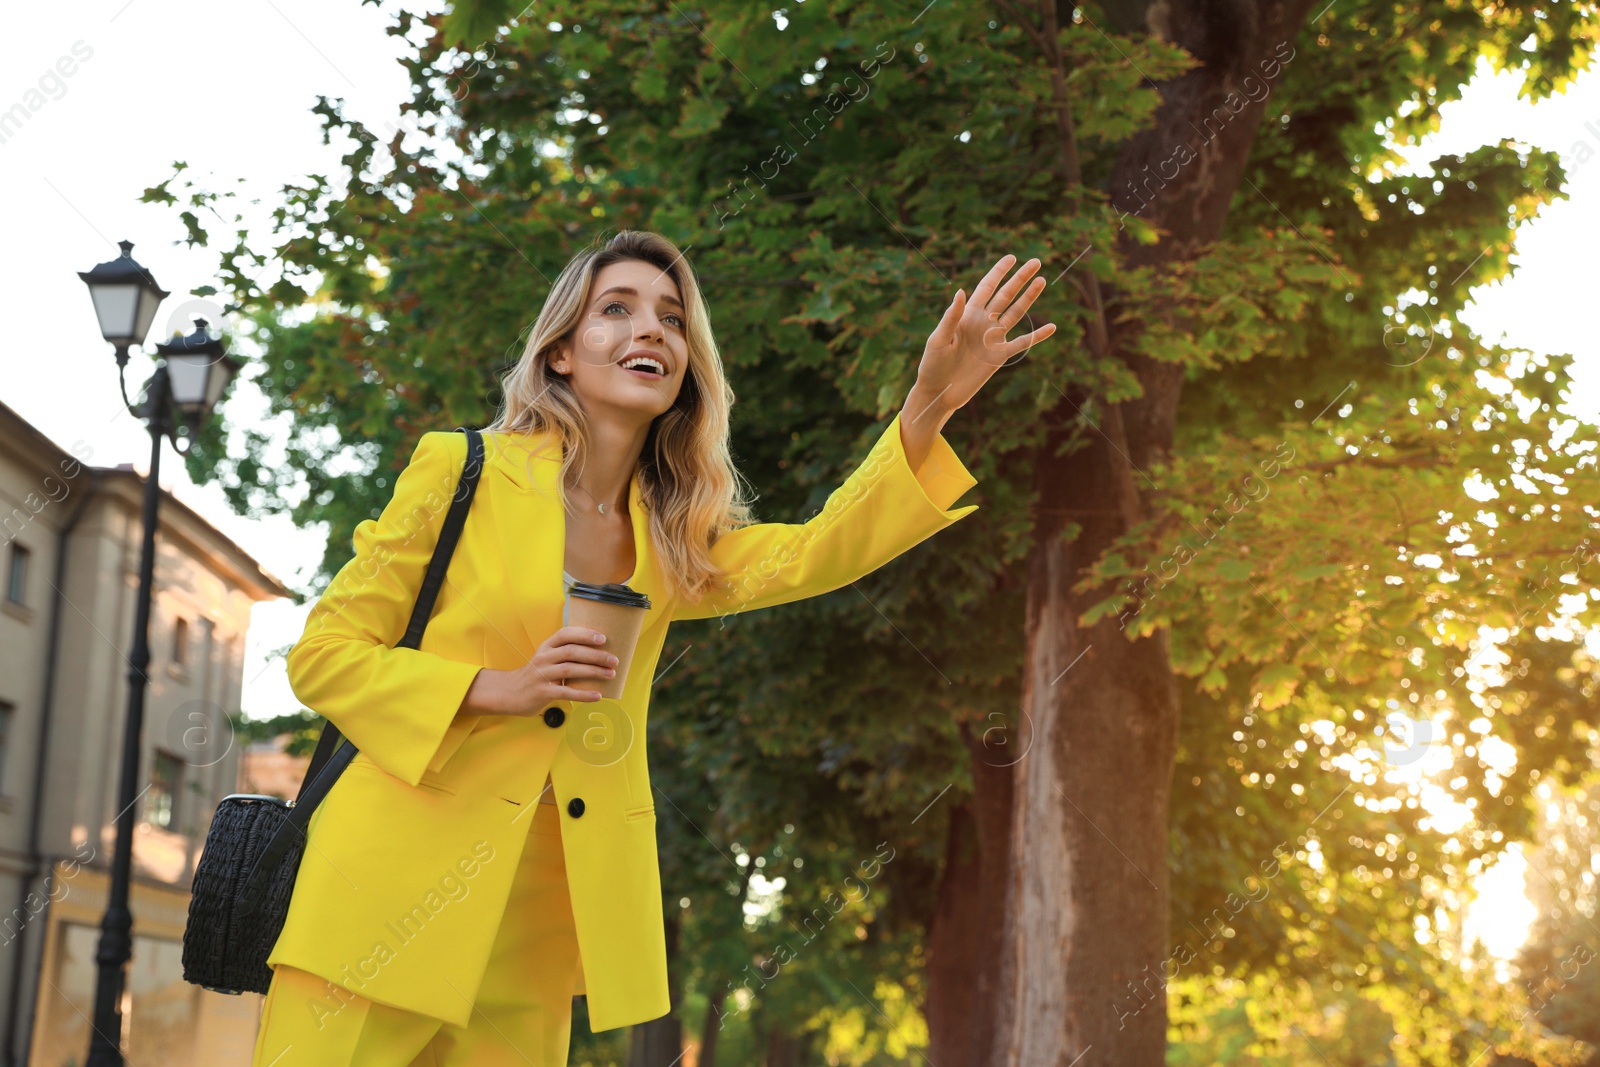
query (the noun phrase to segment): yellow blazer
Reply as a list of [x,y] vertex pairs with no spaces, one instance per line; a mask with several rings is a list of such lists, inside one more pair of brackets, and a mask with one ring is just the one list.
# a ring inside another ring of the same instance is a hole
[[760,523],[722,535],[711,554],[733,579],[696,605],[671,597],[651,547],[636,474],[628,490],[637,564],[630,585],[652,600],[621,700],[557,701],[541,716],[456,714],[479,668],[520,668],[563,622],[565,517],[556,493],[559,447],[550,435],[485,434],[486,468],[420,649],[397,649],[465,458],[465,435],[431,432],[423,437],[382,515],[355,528],[355,552],[314,607],[286,665],[297,697],[335,724],[360,750],[314,814],[284,929],[266,961],[307,970],[366,998],[465,1027],[548,772],[557,798],[572,907],[591,1025],[597,1032],[654,1019],[670,1011],[653,797],[645,746],[650,690],[670,622],[765,608],[832,591],[871,572],[977,508],[949,506],[976,482],[941,435],[916,475],[905,458],[897,414],[860,466],[805,524]]

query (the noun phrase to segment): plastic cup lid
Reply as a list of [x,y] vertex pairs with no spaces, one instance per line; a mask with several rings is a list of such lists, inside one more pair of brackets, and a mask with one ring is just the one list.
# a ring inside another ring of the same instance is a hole
[[649,609],[652,605],[647,595],[633,590],[625,583],[592,584],[579,581],[573,583],[569,591],[569,595],[599,602],[643,609]]

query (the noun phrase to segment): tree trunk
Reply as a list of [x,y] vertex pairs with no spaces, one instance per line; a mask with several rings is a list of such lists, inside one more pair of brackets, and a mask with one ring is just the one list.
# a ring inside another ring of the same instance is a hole
[[810,1045],[809,1035],[792,1035],[775,1027],[768,1033],[763,1067],[802,1067]]
[[[702,1032],[702,1042],[697,1061],[697,1067],[714,1067],[718,1037],[724,1024],[723,1009],[727,989],[732,983],[727,983],[720,989],[714,978],[708,983],[712,989]],[[743,919],[742,902],[747,899],[750,882],[758,869],[752,862],[744,867],[739,890],[732,905],[738,909],[739,922]]]
[[1150,996],[1128,1013],[1126,985],[1147,965],[1158,965],[1167,952],[1167,810],[1177,724],[1177,695],[1164,634],[1129,644],[1112,617],[1086,632],[1075,624],[1089,597],[1071,594],[1069,586],[1122,526],[1103,444],[1060,461],[1042,460],[1037,472],[1045,500],[1073,499],[1075,508],[1104,511],[1069,545],[1054,530],[1042,537],[1029,562],[1030,592],[1025,631],[1030,650],[1022,698],[1032,722],[1031,746],[1015,770],[1010,894],[1005,927],[1006,993],[994,1062],[1012,1067],[1064,1067],[1093,1049],[1092,1061],[1140,1067],[1158,1067],[1165,1059],[1166,1006]]
[[1012,757],[1018,738],[1007,738],[1008,745],[985,745],[988,734],[976,738],[965,722],[960,729],[973,758],[974,796],[970,804],[953,809],[947,837],[947,854],[934,916],[928,931],[928,991],[925,1009],[929,1030],[928,1061],[937,1064],[982,1064],[993,1042],[999,984],[1012,797]]
[[681,1061],[683,1054],[681,1021],[678,1014],[682,996],[681,982],[677,978],[679,968],[677,959],[679,927],[679,920],[669,915],[665,922],[665,936],[669,965],[669,994],[670,1012],[663,1017],[634,1025],[631,1029],[627,1067],[673,1067]]
[[681,1062],[683,1050],[680,1021],[675,1014],[669,1014],[658,1019],[635,1025],[631,1031],[627,1067],[670,1067]]
[[953,808],[948,825],[946,857],[934,915],[927,934],[927,993],[925,1013],[929,1030],[929,1062],[971,1062],[967,1052],[974,1037],[975,1018],[983,1013],[979,992],[968,988],[968,979],[981,964],[980,925],[983,917],[978,884],[981,868],[975,821],[968,805]]
[[[1023,708],[1032,732],[1031,746],[1016,770],[998,1022],[990,1063],[1007,1067],[1066,1067],[1077,1062],[1163,1067],[1166,1041],[1165,960],[1168,954],[1167,833],[1179,701],[1164,631],[1130,644],[1114,616],[1086,630],[1076,624],[1083,611],[1112,590],[1071,591],[1085,569],[1151,504],[1144,472],[1172,447],[1184,368],[1127,356],[1101,321],[1110,354],[1121,354],[1141,380],[1141,397],[1108,409],[1084,396],[1051,412],[1052,439],[1039,452],[1034,478],[1040,506],[1030,557]],[[1144,248],[1123,239],[1123,261],[1144,266],[1192,259],[1221,234],[1267,100],[1258,85],[1283,77],[1294,53],[1290,42],[1310,9],[1298,0],[1238,0],[1201,4],[1195,0],[1111,4],[1107,15],[1120,32],[1148,32],[1188,49],[1203,65],[1162,86],[1155,126],[1127,141],[1113,172],[1112,204],[1167,231],[1158,244]],[[1071,6],[1042,0],[1034,28],[1047,62],[1062,62],[1050,49],[1052,18],[1067,27]],[[1063,458],[1054,455],[1082,410],[1091,412],[1091,446]],[[1063,541],[1063,507],[1087,517],[1075,541]],[[1076,281],[1091,319],[1101,307],[1097,285]],[[1075,160],[1070,121],[1063,116],[1064,159]],[[1244,78],[1254,76],[1257,93],[1245,92]]]
[[695,1067],[715,1067],[717,1043],[722,1023],[722,1010],[726,990],[715,990],[710,994],[703,1026],[701,1042]]

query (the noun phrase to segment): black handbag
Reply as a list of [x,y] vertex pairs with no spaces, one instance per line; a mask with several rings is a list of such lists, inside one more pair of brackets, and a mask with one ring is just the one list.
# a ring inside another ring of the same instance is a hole
[[[268,992],[273,973],[266,963],[285,921],[312,814],[358,750],[330,721],[325,723],[295,801],[287,803],[271,795],[231,794],[220,800],[196,868],[182,944],[183,980],[219,993]],[[418,648],[467,516],[483,465],[483,442],[479,432],[467,428],[468,448],[465,465],[429,564],[406,631],[396,648]]]

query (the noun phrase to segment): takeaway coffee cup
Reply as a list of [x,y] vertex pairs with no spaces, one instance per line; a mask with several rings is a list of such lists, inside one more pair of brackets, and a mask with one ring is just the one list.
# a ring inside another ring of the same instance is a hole
[[568,591],[565,607],[564,625],[587,627],[604,634],[607,640],[601,647],[619,659],[612,678],[575,678],[566,682],[570,687],[598,691],[605,698],[619,699],[622,695],[630,664],[646,613],[651,605],[648,596],[630,589],[625,583],[595,584],[575,581]]

